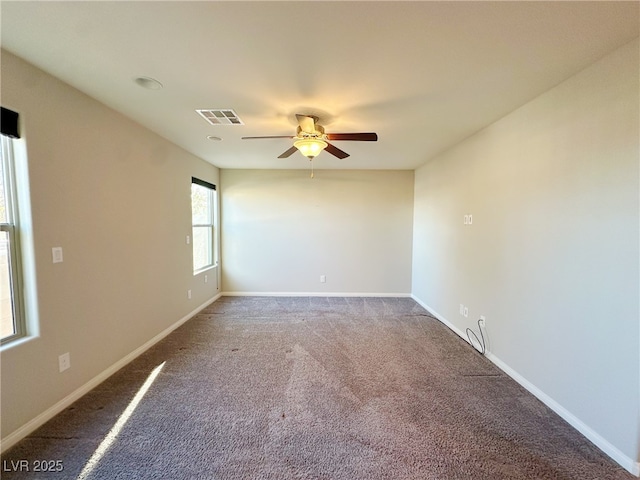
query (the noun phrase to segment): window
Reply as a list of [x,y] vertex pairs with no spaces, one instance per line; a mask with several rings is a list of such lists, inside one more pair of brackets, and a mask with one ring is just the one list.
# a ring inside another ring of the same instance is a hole
[[214,266],[216,262],[215,245],[215,231],[216,189],[215,185],[209,183],[192,177],[191,193],[192,207],[192,234],[193,256],[193,266],[194,274]]
[[[20,252],[18,237],[19,233],[18,223],[17,194],[15,186],[14,158],[13,153],[12,139],[8,137],[5,125],[3,125],[1,138],[0,159],[0,341],[4,344],[26,335],[25,321],[23,313],[21,289]],[[3,109],[3,124],[5,120],[5,109]],[[17,114],[16,116],[16,133],[17,131]]]

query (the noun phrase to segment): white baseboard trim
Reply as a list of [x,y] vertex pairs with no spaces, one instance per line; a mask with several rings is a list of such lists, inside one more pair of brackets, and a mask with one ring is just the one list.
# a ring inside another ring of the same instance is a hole
[[[583,422],[552,398],[537,387],[500,359],[495,355],[489,352],[486,357],[499,368],[546,405],[566,421],[617,463],[633,475],[640,478],[640,462],[635,461],[626,455]],[[462,338],[469,344],[464,332],[445,319],[445,318],[412,294],[411,297],[436,318]]]
[[381,293],[351,292],[242,292],[233,291],[229,292],[222,292],[221,296],[253,296],[276,297],[384,297],[388,298],[395,297],[411,297],[411,294],[407,293]]
[[76,401],[147,350],[192,318],[198,313],[221,297],[220,292],[218,294],[201,305],[133,351],[115,363],[83,385],[25,424],[10,434],[0,440],[0,453],[3,453]]
[[640,476],[640,463],[634,461],[623,453],[565,408],[505,363],[494,354],[488,353],[487,358],[556,413],[615,461],[632,474],[636,476]]
[[442,323],[446,325],[447,327],[458,335],[464,340],[468,343],[470,343],[466,337],[465,333],[457,327],[451,323],[443,316],[426,304],[412,294],[411,298],[415,301],[431,314]]

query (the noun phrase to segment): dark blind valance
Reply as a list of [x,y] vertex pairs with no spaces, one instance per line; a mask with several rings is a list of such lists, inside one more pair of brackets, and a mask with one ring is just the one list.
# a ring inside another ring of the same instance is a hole
[[0,126],[1,134],[13,138],[20,138],[18,130],[19,117],[17,113],[3,107],[0,107]]
[[192,183],[197,184],[204,187],[214,190],[216,190],[216,186],[215,185],[210,183],[203,180],[201,180],[195,177],[192,177]]

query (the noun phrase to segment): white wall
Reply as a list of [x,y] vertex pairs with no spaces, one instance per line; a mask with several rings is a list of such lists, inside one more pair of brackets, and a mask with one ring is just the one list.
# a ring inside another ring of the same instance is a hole
[[[640,362],[639,303],[639,50],[637,39],[416,170],[414,220],[413,295],[459,331],[473,326],[480,315],[485,315],[493,359],[536,391],[625,467],[637,471],[639,455]],[[459,316],[460,303],[469,306],[469,318]],[[463,226],[463,215],[473,214],[473,226]]]
[[[221,171],[223,292],[270,293],[410,294],[411,284],[411,257],[414,171],[373,171],[317,170],[312,180],[307,170],[226,170]],[[326,283],[319,283],[320,275],[326,275]]]
[[[218,169],[177,147],[87,96],[8,53],[2,51],[2,105],[20,113],[27,150],[31,198],[35,288],[26,288],[29,295],[37,291],[40,335],[18,345],[3,348],[1,353],[2,381],[2,439],[16,439],[16,433],[60,402],[216,295],[217,282],[204,283],[202,275],[193,277],[191,246],[186,244],[185,236],[191,233],[190,185],[192,175],[218,184]],[[58,373],[58,355],[66,352],[71,354],[71,369]],[[52,264],[51,247],[63,247],[64,263]],[[192,300],[187,299],[187,289],[193,289]]]

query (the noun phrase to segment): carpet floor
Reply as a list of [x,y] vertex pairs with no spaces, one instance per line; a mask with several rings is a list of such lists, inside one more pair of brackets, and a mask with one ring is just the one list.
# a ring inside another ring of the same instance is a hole
[[4,480],[23,479],[275,479],[385,480],[402,479],[530,479],[623,480],[634,479],[573,428],[409,298],[223,297],[9,450],[2,458]]

